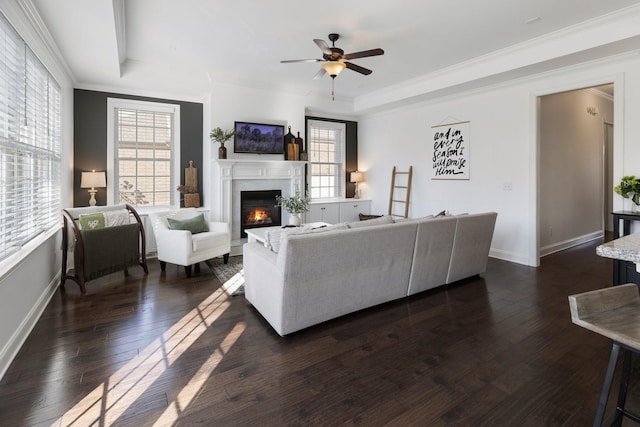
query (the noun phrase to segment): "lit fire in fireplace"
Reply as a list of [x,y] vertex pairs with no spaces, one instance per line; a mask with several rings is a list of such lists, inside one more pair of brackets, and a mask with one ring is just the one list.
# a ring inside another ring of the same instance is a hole
[[261,208],[255,208],[247,215],[245,223],[246,225],[267,224],[271,224],[272,220],[268,210]]

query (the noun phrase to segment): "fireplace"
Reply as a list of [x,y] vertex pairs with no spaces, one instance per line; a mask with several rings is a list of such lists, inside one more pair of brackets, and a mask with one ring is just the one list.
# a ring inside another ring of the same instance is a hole
[[263,190],[259,191],[240,191],[240,222],[241,238],[247,237],[245,230],[253,228],[278,226],[281,225],[281,208],[276,206],[276,196],[281,196],[281,190]]

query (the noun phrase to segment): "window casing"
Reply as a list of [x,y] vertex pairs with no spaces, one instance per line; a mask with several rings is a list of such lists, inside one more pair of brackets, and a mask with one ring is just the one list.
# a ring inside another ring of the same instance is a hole
[[108,98],[108,203],[127,203],[137,207],[152,206],[169,206],[178,204],[176,184],[179,180],[180,148],[180,109],[179,105]]
[[26,243],[44,231],[60,226],[61,198],[61,88],[45,67],[4,17],[0,14],[0,223],[0,260],[16,252]]
[[344,197],[345,193],[344,176],[345,142],[346,127],[344,123],[316,120],[307,120],[307,135],[309,159],[309,190],[312,199],[339,197]]

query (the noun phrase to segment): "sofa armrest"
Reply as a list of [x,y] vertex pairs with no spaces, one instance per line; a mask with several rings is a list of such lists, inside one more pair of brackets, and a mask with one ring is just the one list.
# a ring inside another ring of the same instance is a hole
[[180,259],[184,258],[186,254],[190,254],[193,250],[192,234],[187,230],[173,230],[159,227],[154,229],[158,253],[158,258],[170,262],[176,258]]
[[209,232],[220,233],[226,233],[230,234],[229,224],[225,222],[220,222],[208,221],[207,223],[209,228]]
[[243,261],[245,281],[245,297],[261,314],[271,325],[278,334],[283,335],[283,300],[284,276],[282,271],[277,264],[278,255],[256,242],[243,244]]

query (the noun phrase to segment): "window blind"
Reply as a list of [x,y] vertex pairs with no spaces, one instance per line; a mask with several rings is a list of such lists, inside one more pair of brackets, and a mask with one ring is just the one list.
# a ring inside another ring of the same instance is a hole
[[61,145],[61,89],[43,65],[5,18],[0,14],[0,260],[20,249],[24,244],[42,232],[60,225]]

